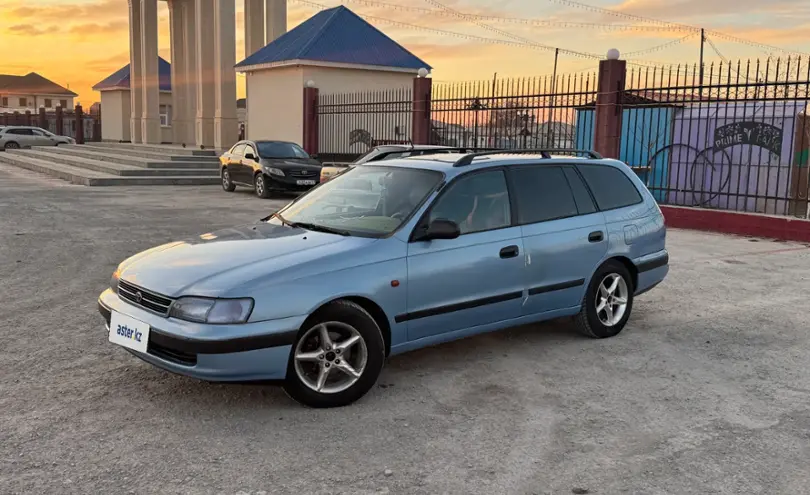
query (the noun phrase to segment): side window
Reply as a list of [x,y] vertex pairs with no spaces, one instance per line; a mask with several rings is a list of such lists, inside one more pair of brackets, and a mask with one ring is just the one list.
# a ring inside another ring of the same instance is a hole
[[236,156],[243,156],[246,145],[244,144],[238,144],[231,150],[231,154],[235,155]]
[[505,176],[502,170],[477,173],[457,179],[431,209],[430,221],[440,218],[451,220],[458,224],[462,235],[472,233],[503,228],[511,225],[511,208]]
[[253,147],[250,145],[246,145],[244,149],[244,155],[247,156],[248,154],[252,154],[255,158],[257,155],[257,154]]
[[642,202],[642,198],[635,186],[623,172],[613,167],[604,165],[579,165],[578,168],[592,192],[598,206],[600,210],[611,210],[637,204]]
[[515,168],[510,171],[514,180],[514,188],[518,209],[518,219],[520,224],[529,224],[576,216],[578,211],[574,196],[562,168],[553,166],[539,165],[535,166]]
[[45,133],[39,130],[38,130],[35,129],[30,131],[34,134],[33,135],[41,137],[48,137]]
[[597,210],[589,193],[585,185],[580,177],[572,167],[564,167],[564,172],[573,193],[577,208],[580,215],[595,213]]

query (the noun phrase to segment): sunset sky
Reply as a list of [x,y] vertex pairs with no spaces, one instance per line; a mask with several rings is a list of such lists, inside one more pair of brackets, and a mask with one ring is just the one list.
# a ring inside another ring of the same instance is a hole
[[[24,74],[34,71],[80,94],[78,101],[88,105],[100,99],[90,87],[129,62],[127,0],[0,0],[0,74]],[[587,4],[707,29],[798,52],[810,52],[810,1],[797,0],[582,0]],[[534,26],[515,22],[487,22],[491,30],[461,18],[370,5],[363,0],[289,0],[288,24],[290,29],[318,11],[312,2],[331,7],[342,3],[356,12],[418,26],[483,38],[510,40],[504,32],[535,43],[583,52],[603,54],[613,46],[626,53],[665,44],[686,37],[690,32],[658,30],[621,30],[605,27]],[[370,22],[435,67],[433,77],[440,81],[490,79],[495,72],[503,76],[531,76],[548,74],[552,69],[553,53],[535,46],[498,45],[374,20]],[[642,25],[639,21],[593,12],[567,5],[565,0],[503,0],[497,3],[484,0],[443,0],[443,4],[464,13],[547,21],[625,25]],[[699,36],[695,35],[682,43],[631,58],[658,63],[696,63],[699,52]],[[719,51],[727,58],[767,57],[766,49],[717,37],[712,38]],[[160,54],[170,61],[168,7],[160,1]],[[595,61],[563,54],[560,60],[560,72],[581,71],[595,66]],[[237,0],[237,62],[244,57],[242,0]],[[437,10],[438,6],[431,0],[380,0],[386,3]],[[720,62],[720,57],[707,46],[706,61]],[[239,93],[244,93],[244,82],[240,76]]]

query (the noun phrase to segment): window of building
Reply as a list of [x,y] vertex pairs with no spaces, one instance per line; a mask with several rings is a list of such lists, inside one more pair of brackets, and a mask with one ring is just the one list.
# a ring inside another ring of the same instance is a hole
[[430,221],[440,218],[451,220],[459,225],[461,233],[465,234],[490,230],[511,226],[511,211],[509,197],[505,177],[501,170],[473,174],[469,176],[459,178],[451,187],[438,201],[431,211],[430,216]]
[[22,107],[27,107],[28,103],[27,102],[27,98],[21,98],[23,97],[19,98],[19,106]]
[[561,167],[540,165],[538,166],[522,167],[511,170],[514,180],[514,190],[517,200],[519,224],[529,224],[576,216],[578,211],[573,193]]
[[587,165],[580,165],[578,168],[591,190],[600,210],[611,210],[637,204],[642,202],[642,198],[635,186],[627,176],[620,170],[611,166]]
[[7,108],[8,106],[8,97],[2,97],[2,99],[0,102],[0,106],[4,107],[2,108]]
[[45,99],[44,102],[44,106],[47,108],[52,108],[52,99]]
[[160,105],[160,126],[167,127],[171,126],[171,105]]
[[67,100],[66,100],[62,99],[64,100],[60,100],[60,106],[64,109],[66,109],[68,106]]

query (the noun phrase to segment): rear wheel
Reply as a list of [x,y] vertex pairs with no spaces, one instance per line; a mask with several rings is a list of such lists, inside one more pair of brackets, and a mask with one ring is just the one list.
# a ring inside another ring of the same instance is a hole
[[347,301],[336,301],[324,307],[309,319],[302,328],[291,352],[284,389],[291,398],[304,405],[319,408],[339,407],[350,404],[361,398],[372,388],[379,376],[384,362],[385,346],[380,329],[370,314],[357,304]]
[[222,189],[228,192],[232,192],[235,190],[235,186],[231,178],[227,167],[222,167],[221,171]]
[[7,142],[4,147],[6,148],[4,149],[20,149],[20,145],[18,143],[14,142]]
[[270,194],[266,177],[262,173],[258,173],[255,177],[254,182],[255,192],[258,197],[265,199],[270,198]]
[[580,332],[592,338],[608,338],[618,335],[623,329],[629,319],[632,310],[634,289],[631,275],[624,265],[616,261],[610,260],[604,264],[596,271],[588,287],[582,303],[582,309],[576,318],[577,326]]

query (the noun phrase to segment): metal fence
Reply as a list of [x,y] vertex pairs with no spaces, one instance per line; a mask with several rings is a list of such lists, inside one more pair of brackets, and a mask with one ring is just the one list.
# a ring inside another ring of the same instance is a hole
[[377,145],[407,143],[411,141],[413,104],[411,87],[398,89],[352,93],[320,95],[318,105],[318,141],[319,157],[321,161],[348,162]]
[[[594,74],[575,74],[553,77],[502,79],[485,82],[455,83],[434,85],[431,103],[431,144],[480,148],[522,149],[543,147],[554,148],[572,148],[577,140],[578,116],[577,109],[596,99],[596,79]],[[593,119],[593,113],[585,115],[585,119]],[[591,121],[585,128],[594,127]]]
[[621,160],[646,170],[640,174],[660,204],[692,206],[768,214],[808,217],[808,157],[810,153],[810,122],[807,117],[808,98],[810,94],[810,65],[807,60],[794,59],[722,63],[705,67],[702,74],[698,67],[651,68],[633,69],[628,74],[623,103]]

